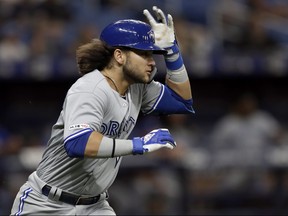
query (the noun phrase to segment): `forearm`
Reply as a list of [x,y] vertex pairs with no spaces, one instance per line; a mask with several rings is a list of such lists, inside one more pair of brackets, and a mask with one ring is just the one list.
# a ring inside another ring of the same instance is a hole
[[175,36],[174,25],[172,16],[169,14],[166,16],[161,9],[160,10],[157,6],[153,6],[153,10],[157,18],[157,21],[146,8],[143,12],[150,24],[155,34],[155,45],[156,45],[167,51],[167,52],[164,56],[167,69],[166,84],[171,89],[184,100],[188,100],[192,99],[192,94],[190,86],[189,78],[184,64],[183,59],[178,46]]
[[176,145],[176,144],[168,129],[161,128],[163,129],[157,129],[152,131],[143,137],[135,137],[131,140],[109,138],[104,136],[98,132],[93,131],[90,135],[86,145],[84,153],[84,157],[91,158],[111,158],[115,157],[128,155],[130,154],[137,155],[155,151],[161,148],[166,148],[173,149]]
[[174,82],[170,79],[167,76],[166,78],[166,82],[167,86],[168,86],[175,92],[185,100],[188,100],[192,98],[192,93],[190,85],[190,83],[189,79],[185,81],[180,83]]
[[116,139],[110,138],[103,136],[101,133],[93,131],[91,134],[86,145],[85,151],[84,153],[84,157],[101,158],[114,157],[127,155],[132,154],[133,147],[132,140]]
[[178,45],[175,43],[172,47],[168,48],[167,47],[168,52],[165,56],[165,61],[167,69],[166,82],[167,85],[174,91],[184,99],[186,100],[192,98],[192,93],[189,78],[183,61],[181,53],[180,53]]

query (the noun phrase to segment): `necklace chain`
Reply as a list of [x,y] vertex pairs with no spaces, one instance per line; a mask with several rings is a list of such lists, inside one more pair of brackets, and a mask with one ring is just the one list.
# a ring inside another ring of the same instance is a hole
[[115,87],[116,91],[120,94],[119,89],[118,89],[116,84],[114,80],[110,77],[106,75],[103,75],[110,80],[113,84]]

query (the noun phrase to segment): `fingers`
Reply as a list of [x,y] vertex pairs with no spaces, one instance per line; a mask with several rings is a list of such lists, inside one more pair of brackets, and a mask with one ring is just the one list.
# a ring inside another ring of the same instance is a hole
[[163,146],[169,149],[175,149],[173,148],[177,146],[170,144],[172,143],[167,143]]
[[143,13],[146,17],[148,21],[152,27],[153,28],[156,24],[156,22],[154,18],[151,14],[146,8],[144,11],[143,9]]
[[167,24],[166,18],[164,13],[161,9],[156,6],[153,6],[152,8],[155,14],[158,21],[164,24]]
[[174,147],[171,143],[161,144],[160,144],[154,143],[156,144],[143,145],[143,153],[147,153],[156,151],[163,148],[174,149],[175,145]]
[[163,135],[163,137],[161,137],[160,142],[161,143],[165,144],[163,143],[169,143],[174,146],[176,146],[176,144],[172,136],[170,134],[168,135]]
[[[159,22],[169,26],[169,27],[174,25],[173,24],[172,16],[169,14],[167,18],[168,18],[168,24],[164,13],[161,9],[156,6],[153,6],[152,9],[153,10],[156,17],[156,20],[155,19],[154,18],[148,10],[146,9],[143,10],[143,13],[146,17],[148,21],[152,27],[155,26],[157,20]],[[170,19],[169,17],[170,15]]]
[[169,28],[174,29],[174,24],[172,16],[171,16],[169,13],[167,17],[168,21],[167,24]]
[[173,138],[168,129],[162,129],[164,128],[160,129],[163,133],[162,132],[162,137],[160,138],[160,142],[167,145],[169,144],[169,146],[176,147],[176,143]]
[[177,144],[174,140],[172,143],[169,144],[172,145],[173,148],[177,146]]

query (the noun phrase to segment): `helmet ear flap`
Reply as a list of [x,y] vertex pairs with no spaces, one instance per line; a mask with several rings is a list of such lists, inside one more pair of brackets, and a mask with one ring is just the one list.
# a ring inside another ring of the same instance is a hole
[[165,54],[168,52],[155,45],[155,38],[154,33],[150,25],[144,22],[138,20],[128,19],[120,20],[110,24],[103,29],[100,35],[100,39],[110,46],[115,47],[126,47],[141,50],[150,50],[154,52],[152,53],[159,54]]

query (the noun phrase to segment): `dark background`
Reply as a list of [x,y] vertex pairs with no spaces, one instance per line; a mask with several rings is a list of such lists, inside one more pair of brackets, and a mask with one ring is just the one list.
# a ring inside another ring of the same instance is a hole
[[[196,113],[192,118],[199,124],[207,124],[212,123],[228,111],[229,105],[232,100],[239,95],[245,92],[252,92],[258,97],[261,106],[270,112],[285,125],[288,120],[287,112],[288,102],[286,99],[288,90],[288,77],[247,76],[225,77],[215,77],[201,78],[190,76],[190,80],[193,92],[194,106]],[[55,123],[61,110],[64,99],[67,91],[75,81],[75,79],[41,81],[25,80],[3,80],[0,82],[1,102],[1,119],[2,123],[12,130],[20,131],[27,127],[35,130],[39,129],[39,125],[42,125]],[[156,79],[163,82],[164,77],[157,76]]]

